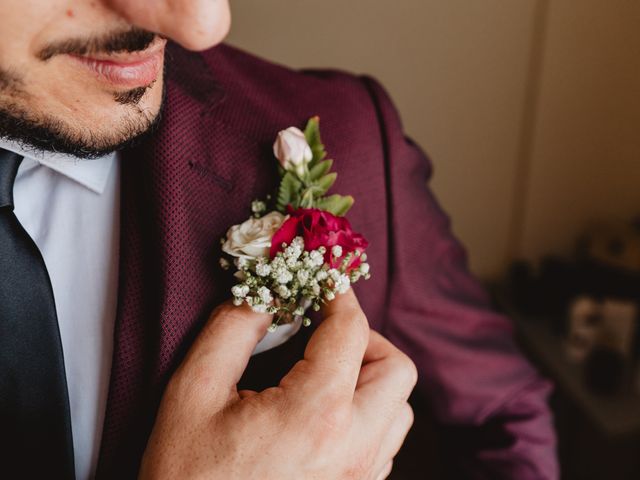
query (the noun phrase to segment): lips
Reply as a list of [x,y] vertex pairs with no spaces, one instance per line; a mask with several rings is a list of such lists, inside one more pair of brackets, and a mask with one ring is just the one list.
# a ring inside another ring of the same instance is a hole
[[157,38],[146,50],[137,52],[93,55],[89,56],[69,55],[73,60],[91,72],[100,80],[116,87],[129,88],[148,86],[157,79],[163,65],[166,40]]

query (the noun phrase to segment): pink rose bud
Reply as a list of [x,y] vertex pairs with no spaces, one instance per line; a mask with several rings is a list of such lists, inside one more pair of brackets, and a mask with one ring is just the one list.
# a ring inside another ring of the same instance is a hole
[[282,167],[287,171],[292,171],[301,177],[303,176],[307,165],[312,159],[313,155],[310,147],[302,131],[294,126],[279,132],[273,147],[274,154],[279,161]]

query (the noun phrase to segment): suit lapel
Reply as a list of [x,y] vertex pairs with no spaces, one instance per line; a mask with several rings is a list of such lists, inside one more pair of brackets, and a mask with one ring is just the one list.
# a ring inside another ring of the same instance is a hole
[[[166,94],[162,120],[157,131],[136,148],[124,152],[122,169],[121,240],[119,294],[111,378],[97,475],[98,479],[135,478],[164,386],[214,307],[228,298],[233,278],[219,269],[220,239],[229,227],[247,219],[250,202],[273,192],[279,179],[271,148],[277,129],[274,125],[296,124],[299,119],[255,119],[245,110],[238,116],[238,106],[226,101],[227,95],[220,87],[201,55],[171,48],[168,52]],[[280,363],[283,369],[302,354],[305,336],[299,336],[299,341],[259,356],[250,365],[242,384],[256,387],[279,380],[260,367],[261,359],[270,359],[269,364]],[[229,74],[233,66],[215,62],[215,55],[209,56],[219,75]],[[233,119],[233,127],[229,126],[226,119]]]
[[[204,194],[222,198],[234,188],[230,180],[212,172],[203,132],[216,126],[205,121],[224,97],[207,68],[197,64],[203,61],[199,54],[175,54],[171,48],[168,53],[171,66],[166,75],[166,102],[159,130],[138,147],[124,152],[122,158],[121,238],[119,288],[112,368],[97,478],[134,478],[153,420],[161,392],[168,376],[183,353],[182,349],[202,320],[202,299],[209,295],[209,301],[214,301],[215,285],[210,279],[211,267],[204,265],[212,259],[215,237],[206,235],[212,226],[194,210]],[[211,249],[211,255],[200,254]]]

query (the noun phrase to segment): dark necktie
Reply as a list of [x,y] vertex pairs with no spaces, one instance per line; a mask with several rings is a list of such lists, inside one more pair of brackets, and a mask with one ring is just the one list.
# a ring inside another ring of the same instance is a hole
[[0,149],[0,439],[0,475],[4,478],[29,479],[74,479],[74,467],[70,412],[62,348],[52,288],[45,264],[38,248],[13,213],[13,186],[22,156]]

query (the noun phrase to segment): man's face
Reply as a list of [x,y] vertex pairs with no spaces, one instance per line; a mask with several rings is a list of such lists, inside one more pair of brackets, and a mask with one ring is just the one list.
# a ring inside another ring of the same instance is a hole
[[228,0],[0,0],[0,135],[40,148],[88,157],[97,156],[121,147],[150,128],[158,116],[163,96],[163,67],[166,39],[170,38],[190,49],[207,48],[221,41],[227,33],[230,20]]

